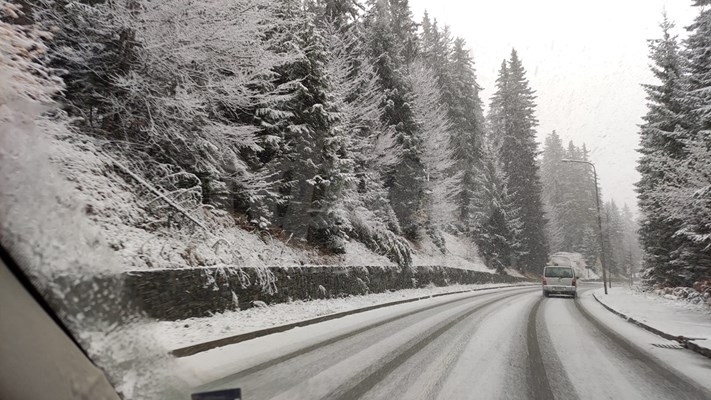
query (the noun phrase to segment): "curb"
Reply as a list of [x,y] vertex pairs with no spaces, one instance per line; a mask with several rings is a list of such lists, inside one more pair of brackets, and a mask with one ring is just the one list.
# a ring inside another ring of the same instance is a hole
[[637,320],[614,309],[603,302],[593,293],[592,295],[594,299],[606,309],[616,315],[624,319],[628,322],[632,323],[648,331],[666,339],[678,342],[685,348],[693,351],[706,357],[711,358],[711,350],[700,346],[696,344],[690,339],[683,336],[677,336],[666,333]]
[[536,286],[536,282],[529,284],[524,284],[504,286],[498,286],[457,291],[417,297],[378,304],[356,309],[321,316],[310,319],[250,332],[240,334],[180,348],[170,351],[170,354],[175,357],[184,357],[194,355],[212,349],[242,342],[264,336],[289,330],[298,327],[306,326],[376,309],[413,302],[426,299],[450,295],[496,289]]

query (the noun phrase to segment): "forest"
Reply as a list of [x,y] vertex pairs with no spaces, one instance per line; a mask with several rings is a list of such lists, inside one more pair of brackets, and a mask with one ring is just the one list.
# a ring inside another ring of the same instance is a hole
[[[556,132],[547,135],[542,150],[537,142],[536,96],[519,53],[508,48],[486,105],[476,76],[475,61],[464,39],[454,36],[449,27],[426,15],[416,22],[407,0],[207,0],[82,2],[43,0],[23,9],[3,1],[5,35],[30,40],[41,50],[27,65],[11,66],[43,76],[52,86],[42,94],[62,106],[50,118],[67,125],[74,135],[89,138],[107,156],[161,190],[185,209],[233,216],[236,224],[336,254],[345,252],[344,242],[356,240],[401,266],[410,266],[412,248],[426,236],[444,250],[443,232],[472,239],[487,266],[502,271],[507,267],[537,273],[553,251],[572,251],[584,254],[589,266],[596,265],[601,246],[596,237],[595,184],[587,167],[562,163],[562,159],[589,160],[589,150],[571,143],[566,148]],[[670,33],[673,24],[665,19],[662,39],[649,41],[653,72],[661,83],[647,86],[649,110],[641,127],[640,224],[629,206],[603,201],[603,245],[612,275],[630,275],[642,264],[648,282],[669,285],[692,284],[711,270],[711,216],[709,136],[711,12],[703,7],[709,0],[696,0],[701,12],[683,43]],[[155,226],[176,224],[156,210]],[[8,50],[26,58],[26,44]]]
[[[162,190],[185,209],[227,213],[254,229],[271,233],[290,241],[302,242],[336,254],[343,252],[345,240],[356,240],[402,266],[411,265],[411,247],[426,236],[444,250],[442,231],[472,238],[488,265],[499,270],[511,265],[523,271],[536,271],[546,262],[548,252],[537,162],[535,99],[522,62],[514,49],[503,63],[487,117],[484,112],[472,56],[464,40],[453,36],[449,28],[426,16],[416,23],[407,1],[276,1],[253,0],[185,2],[88,2],[44,1],[19,15],[52,33],[41,62],[64,83],[54,96],[63,110],[55,117],[66,119],[75,133],[92,139],[105,155]],[[169,220],[156,217],[156,224],[171,224]]]
[[644,253],[645,274],[649,282],[665,286],[689,286],[704,279],[711,279],[711,106],[711,12],[709,0],[694,0],[699,12],[694,22],[686,28],[688,37],[681,42],[673,32],[674,24],[665,16],[661,24],[661,38],[649,41],[650,68],[659,83],[644,85],[647,94],[648,111],[641,126],[641,156],[638,167],[641,177],[637,187],[642,218],[639,231]]

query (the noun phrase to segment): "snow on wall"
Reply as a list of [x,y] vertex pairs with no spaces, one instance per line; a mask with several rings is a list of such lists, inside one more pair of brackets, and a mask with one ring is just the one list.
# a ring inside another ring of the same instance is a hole
[[246,309],[263,304],[287,303],[292,301],[334,298],[432,286],[442,287],[457,284],[515,283],[526,279],[484,272],[437,266],[419,266],[412,270],[378,266],[361,266],[353,267],[331,266],[323,267],[312,266],[308,267],[269,267],[270,280],[268,287],[264,287],[259,277],[260,269],[250,268],[234,269],[212,268],[192,268],[130,271],[126,277],[127,297],[135,300],[141,309],[154,318],[161,320],[175,320],[196,317],[204,317],[229,310]]

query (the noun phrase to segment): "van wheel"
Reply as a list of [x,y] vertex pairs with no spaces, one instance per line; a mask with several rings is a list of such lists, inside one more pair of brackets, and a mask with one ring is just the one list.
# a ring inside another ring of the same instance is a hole
[[543,291],[543,296],[547,298],[551,295],[546,291]]

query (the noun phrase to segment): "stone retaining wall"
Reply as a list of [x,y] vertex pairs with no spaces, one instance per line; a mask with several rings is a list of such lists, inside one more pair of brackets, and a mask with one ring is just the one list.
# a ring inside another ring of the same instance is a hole
[[206,316],[223,311],[249,308],[261,301],[267,304],[281,303],[293,300],[307,300],[348,296],[432,285],[441,286],[456,284],[494,283],[510,283],[526,281],[511,276],[437,266],[420,267],[403,271],[395,267],[361,266],[357,267],[279,267],[270,269],[271,274],[266,275],[264,271],[251,268],[233,269],[206,268],[133,271],[126,274],[124,282],[124,290],[133,303],[151,317],[163,320],[173,320]]

